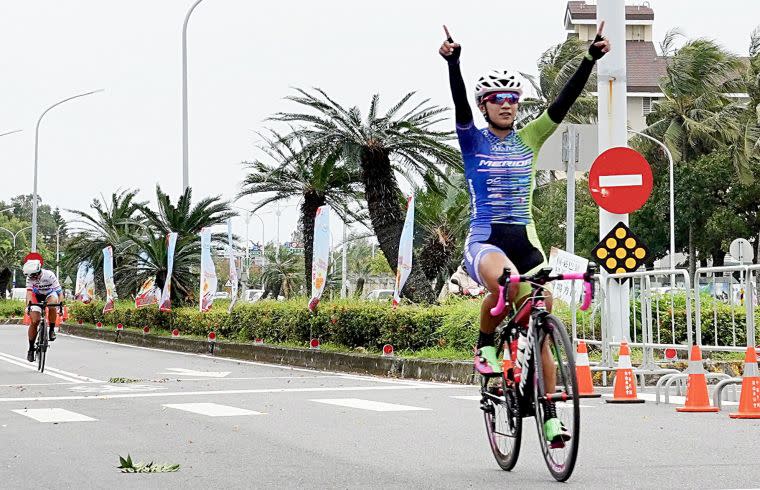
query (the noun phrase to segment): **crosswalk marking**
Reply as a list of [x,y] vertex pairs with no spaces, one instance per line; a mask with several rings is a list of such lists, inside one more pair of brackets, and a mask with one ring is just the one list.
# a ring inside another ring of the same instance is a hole
[[98,420],[85,415],[60,408],[44,408],[42,409],[22,409],[12,410],[14,412],[41,422],[48,423],[71,422],[77,422],[94,421]]
[[343,398],[341,399],[316,399],[310,400],[315,402],[368,410],[381,412],[392,411],[418,411],[431,410],[428,408],[424,408],[404,405],[352,398]]
[[[47,365],[44,374],[61,379],[68,382],[79,383],[105,383],[103,381],[58,369]],[[25,359],[10,355],[6,353],[0,352],[0,360],[24,368],[37,371],[36,363],[32,364]]]
[[186,403],[182,404],[164,404],[163,407],[171,408],[208,416],[213,417],[223,417],[249,415],[261,415],[264,413],[235,407],[212,403]]

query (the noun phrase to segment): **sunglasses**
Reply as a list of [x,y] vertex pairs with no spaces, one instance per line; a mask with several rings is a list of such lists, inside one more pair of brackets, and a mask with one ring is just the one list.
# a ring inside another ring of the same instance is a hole
[[513,92],[499,92],[497,93],[493,93],[486,96],[481,100],[484,102],[490,102],[499,105],[503,105],[506,100],[511,104],[515,104],[519,102],[520,97],[517,93]]

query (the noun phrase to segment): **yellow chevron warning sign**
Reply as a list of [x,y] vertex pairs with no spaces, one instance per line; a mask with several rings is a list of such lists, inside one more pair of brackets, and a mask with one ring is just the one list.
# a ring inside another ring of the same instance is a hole
[[610,274],[633,272],[643,265],[649,256],[649,249],[623,222],[619,222],[613,228],[592,251],[593,258]]

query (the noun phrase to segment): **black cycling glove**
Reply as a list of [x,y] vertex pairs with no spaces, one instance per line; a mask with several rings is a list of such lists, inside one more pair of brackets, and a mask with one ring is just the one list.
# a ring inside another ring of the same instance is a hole
[[[440,55],[451,65],[456,64],[460,61],[459,60],[461,52],[461,46],[457,46],[449,56]],[[450,37],[447,42],[453,43],[453,41]]]
[[595,46],[595,42],[596,43],[605,39],[605,38],[598,34],[597,34],[594,40],[590,46],[589,45],[588,53],[586,57],[591,60],[596,61],[603,57],[605,54],[602,50],[602,48]]

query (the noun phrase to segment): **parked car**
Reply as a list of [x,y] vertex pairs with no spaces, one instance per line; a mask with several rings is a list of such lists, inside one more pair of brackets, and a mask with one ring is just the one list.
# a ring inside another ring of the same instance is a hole
[[388,301],[393,298],[394,290],[390,289],[376,289],[371,291],[367,294],[366,299],[372,301]]
[[243,297],[245,301],[250,302],[254,302],[259,300],[264,293],[264,289],[247,289]]
[[214,294],[214,299],[228,299],[230,298],[230,294],[228,292],[224,291],[219,291]]

